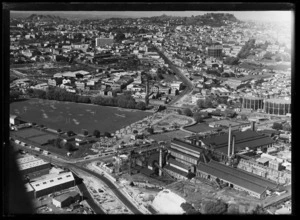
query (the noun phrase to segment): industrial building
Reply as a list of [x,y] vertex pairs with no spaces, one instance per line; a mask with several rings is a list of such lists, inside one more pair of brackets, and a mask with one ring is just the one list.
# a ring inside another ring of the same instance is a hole
[[242,103],[242,107],[245,109],[250,109],[254,110],[263,109],[264,107],[264,99],[262,98],[247,96],[249,97],[244,97]]
[[249,193],[250,195],[255,197],[261,199],[265,198],[267,190],[274,190],[277,188],[277,184],[252,174],[226,165],[212,160],[208,163],[199,163],[197,167],[196,177],[199,177],[207,179],[211,181],[217,181],[221,185],[229,186],[237,190],[245,191]]
[[281,99],[267,99],[266,101],[265,99],[264,110],[267,114],[282,115],[290,114],[291,112],[291,100]]
[[56,197],[52,199],[52,202],[54,206],[59,207],[61,208],[66,207],[75,202],[80,200],[80,195],[79,193],[75,191],[71,191],[71,192],[66,193]]
[[75,179],[72,173],[73,172],[67,172],[62,174],[54,175],[49,175],[44,179],[39,180],[30,183],[34,190],[34,197],[36,198],[65,189],[75,186]]
[[199,147],[188,143],[182,140],[174,138],[171,142],[170,148],[168,150],[170,157],[168,159],[164,168],[166,171],[177,179],[185,179],[187,178],[189,173],[195,173],[196,166],[199,160],[201,152],[204,150]]
[[229,126],[229,133],[215,136],[203,139],[198,141],[204,147],[208,149],[213,149],[215,156],[219,158],[219,160],[225,160],[231,157],[236,153],[245,150],[255,150],[259,148],[264,152],[266,152],[267,148],[272,147],[272,145],[275,141],[267,135],[256,132],[254,126],[254,122],[252,122],[252,129],[244,131],[245,132],[239,131],[231,131],[231,126]]
[[291,182],[291,172],[288,170],[281,170],[283,169],[282,165],[282,161],[266,157],[264,153],[261,157],[256,160],[252,160],[242,159],[239,162],[237,167],[242,170],[244,170],[250,173],[252,173],[275,182],[279,184],[283,184],[283,185],[292,183]]
[[17,159],[17,163],[19,167],[21,174],[26,175],[31,174],[31,176],[33,176],[35,175],[33,174],[38,172],[43,174],[47,174],[51,168],[51,164],[50,163],[43,160],[35,157],[33,156],[30,156],[26,157]]

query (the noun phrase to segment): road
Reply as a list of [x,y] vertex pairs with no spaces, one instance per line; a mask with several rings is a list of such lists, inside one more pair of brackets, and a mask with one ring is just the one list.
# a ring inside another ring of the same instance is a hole
[[194,86],[193,84],[188,77],[187,77],[174,65],[172,61],[170,61],[168,57],[165,56],[163,52],[158,49],[158,48],[153,45],[154,48],[157,52],[164,60],[169,66],[170,69],[172,69],[182,82],[186,85],[186,89],[183,91],[174,99],[170,102],[169,101],[168,106],[170,106],[176,102],[180,99],[185,95],[189,93],[193,90]]
[[80,190],[81,191],[83,195],[87,200],[86,200],[89,205],[94,211],[97,214],[106,214],[95,202],[89,192],[84,183],[81,183],[77,185]]
[[87,173],[96,177],[105,183],[112,191],[122,202],[124,204],[135,214],[143,214],[131,203],[132,202],[128,200],[120,191],[111,181],[102,175],[99,174],[86,168],[77,166],[77,165],[74,164],[71,166],[86,172]]
[[284,187],[284,190],[286,190],[286,193],[283,194],[275,197],[272,197],[266,198],[263,204],[263,207],[266,208],[270,206],[275,205],[277,204],[288,200],[291,199],[291,185],[289,185]]
[[[19,146],[21,145],[13,144],[16,145],[20,148],[32,153],[32,154],[39,155],[40,158],[50,162],[51,163],[68,169],[77,173],[76,170],[80,170],[81,171],[89,174],[95,177],[106,184],[112,191],[115,195],[117,197],[123,202],[123,204],[135,214],[144,214],[138,210],[127,197],[123,195],[120,191],[110,180],[103,176],[99,174],[84,167],[83,168],[84,165],[93,161],[107,159],[108,158],[107,156],[103,158],[97,157],[99,158],[93,158],[89,160],[82,160],[79,162],[71,162],[58,158],[52,158],[54,157],[48,155],[44,155],[40,152],[34,150],[27,147]],[[89,198],[93,200],[90,196],[86,196]],[[91,208],[94,205],[92,204]]]

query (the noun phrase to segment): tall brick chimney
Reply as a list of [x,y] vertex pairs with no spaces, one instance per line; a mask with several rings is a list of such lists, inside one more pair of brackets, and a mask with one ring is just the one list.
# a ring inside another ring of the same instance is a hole
[[235,145],[235,135],[233,135],[232,138],[232,151],[231,155],[234,155]]
[[229,124],[229,128],[228,139],[228,157],[230,157],[231,151],[231,124]]

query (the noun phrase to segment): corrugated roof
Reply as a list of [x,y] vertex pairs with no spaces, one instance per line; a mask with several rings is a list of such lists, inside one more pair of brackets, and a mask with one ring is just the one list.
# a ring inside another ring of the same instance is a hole
[[56,201],[62,202],[66,200],[70,197],[77,197],[75,196],[80,195],[79,193],[75,191],[71,191],[71,192],[60,195],[52,199],[58,200]]
[[197,168],[199,170],[217,177],[224,180],[232,183],[236,185],[257,193],[262,193],[268,188],[273,189],[277,187],[277,184],[271,182],[253,174],[231,167],[222,164],[211,160],[208,164],[200,163],[199,164]]
[[176,168],[169,165],[167,165],[163,168],[166,170],[169,170],[174,172],[185,177],[187,176],[188,172],[185,172],[181,170],[177,169]]
[[187,149],[188,150],[198,153],[201,153],[202,151],[201,149],[184,141],[174,138],[171,142],[171,144],[173,143],[181,146]]
[[[274,143],[274,140],[269,137],[251,130],[247,130],[243,132],[237,131],[233,131],[231,135],[235,135],[235,151],[239,151],[245,149],[246,147],[250,148],[254,148],[257,147]],[[202,140],[205,145],[207,145],[214,144],[213,148],[221,152],[225,153],[227,152],[228,142],[228,134],[223,134],[225,135],[216,136],[208,138],[206,138]]]
[[180,167],[187,170],[189,169],[189,166],[178,161],[172,158],[171,158],[167,161],[170,163]]
[[31,183],[32,187],[36,190],[35,191],[45,190],[44,189],[59,185],[68,182],[73,181],[75,180],[73,175],[72,172],[66,172],[68,173],[64,173],[57,175],[57,176],[46,179],[41,180],[34,182]]
[[26,163],[20,164],[19,165],[19,169],[22,170],[30,169],[31,168],[41,166],[46,164],[50,164],[50,163],[45,161],[41,159],[39,160],[38,160]]

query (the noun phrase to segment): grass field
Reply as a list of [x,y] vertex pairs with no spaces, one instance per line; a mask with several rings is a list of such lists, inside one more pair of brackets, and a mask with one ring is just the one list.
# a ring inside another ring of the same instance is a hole
[[32,128],[28,128],[26,129],[20,130],[16,132],[18,136],[22,137],[23,138],[28,138],[32,137],[37,136],[45,135],[46,133],[42,131],[37,130],[37,129]]
[[72,130],[76,133],[81,133],[83,129],[87,129],[91,134],[96,128],[101,132],[113,132],[127,126],[132,123],[142,119],[153,113],[136,110],[132,110],[110,107],[93,105],[74,103],[54,101],[50,100],[31,99],[29,100],[11,103],[10,108],[10,113],[19,116],[23,121],[34,122],[40,125],[42,124],[49,128],[56,129],[61,129],[64,131]]

